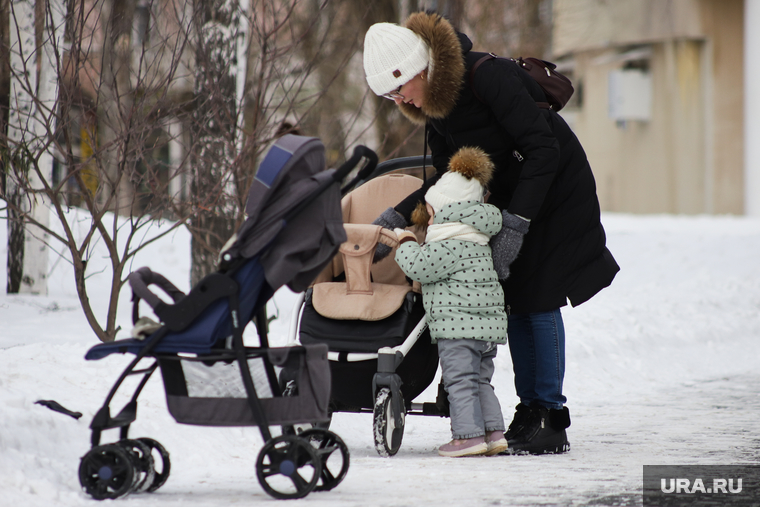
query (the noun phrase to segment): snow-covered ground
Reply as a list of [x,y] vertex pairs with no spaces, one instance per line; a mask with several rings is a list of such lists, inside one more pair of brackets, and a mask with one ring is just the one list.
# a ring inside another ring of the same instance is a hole
[[[371,415],[336,413],[331,429],[343,438],[351,450],[351,465],[346,478],[333,492],[316,492],[292,503],[317,506],[520,505],[641,505],[642,465],[760,464],[760,249],[760,219],[726,217],[636,216],[606,213],[603,218],[608,234],[608,244],[622,268],[614,284],[582,307],[564,309],[567,338],[566,392],[573,425],[567,430],[573,449],[564,455],[448,459],[437,456],[436,447],[450,438],[448,419],[408,417],[403,446],[395,458],[380,458],[373,447]],[[23,507],[96,505],[80,488],[77,474],[79,459],[89,449],[90,421],[130,356],[113,355],[99,361],[84,361],[84,353],[97,342],[80,310],[68,264],[52,257],[48,297],[0,295],[0,505]],[[166,410],[162,383],[156,375],[145,388],[130,435],[154,437],[171,453],[172,464],[170,480],[155,493],[130,495],[115,502],[144,506],[220,506],[275,503],[256,482],[255,461],[263,442],[257,428],[206,428],[176,424]],[[182,289],[188,289],[189,237],[182,228],[139,256],[132,269],[145,265],[165,275]],[[508,349],[501,348],[494,383],[509,423],[516,400]],[[279,315],[270,328],[275,343],[285,340],[294,294],[283,288],[268,305],[269,313]],[[48,398],[85,415],[79,421],[33,403]],[[91,297],[100,316],[104,314],[107,287],[98,280],[94,275]],[[125,330],[131,328],[129,299],[123,293],[118,321]],[[0,265],[5,265],[5,223],[0,224]],[[431,402],[435,384],[419,398]],[[92,273],[97,273],[97,253],[91,262]]]

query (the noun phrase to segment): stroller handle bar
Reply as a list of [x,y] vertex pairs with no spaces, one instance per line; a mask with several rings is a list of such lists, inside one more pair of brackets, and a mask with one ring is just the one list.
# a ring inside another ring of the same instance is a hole
[[365,180],[377,167],[378,157],[374,151],[363,145],[358,145],[354,150],[353,154],[350,159],[345,162],[334,172],[333,179],[336,182],[340,182],[358,165],[362,158],[366,159],[367,161],[355,178],[344,187],[341,191],[342,195],[355,186],[357,182]]
[[[431,154],[426,156],[414,156],[391,159],[379,163],[376,168],[365,180],[369,180],[400,169],[410,169],[418,167],[425,167],[429,166],[433,167],[432,162],[433,162]],[[423,174],[423,179],[426,179],[426,174]]]
[[[129,275],[128,280],[133,292],[133,323],[137,324],[139,317],[139,300],[144,300],[151,306],[154,312],[169,329],[176,332],[184,330],[208,307],[217,300],[224,297],[229,297],[237,293],[239,287],[234,279],[222,273],[213,273],[206,276],[186,295],[164,277],[144,266]],[[166,303],[147,287],[155,284],[173,299],[173,304]]]
[[184,298],[185,294],[161,274],[154,272],[147,267],[143,267],[129,274],[128,281],[133,292],[133,301],[135,297],[145,300],[154,310],[163,302],[159,297],[148,288],[149,285],[156,285],[172,298],[175,303]]

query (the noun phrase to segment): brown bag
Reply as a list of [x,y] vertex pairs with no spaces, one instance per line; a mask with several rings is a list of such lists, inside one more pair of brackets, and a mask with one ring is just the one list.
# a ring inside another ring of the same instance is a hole
[[532,57],[524,58],[520,57],[516,59],[512,58],[500,57],[492,53],[488,53],[474,64],[469,75],[470,86],[477,99],[483,102],[472,86],[475,72],[482,63],[488,60],[498,58],[512,61],[525,70],[541,87],[547,98],[547,102],[537,102],[538,107],[560,111],[567,103],[574,91],[571,81],[567,77],[556,71],[556,64]]

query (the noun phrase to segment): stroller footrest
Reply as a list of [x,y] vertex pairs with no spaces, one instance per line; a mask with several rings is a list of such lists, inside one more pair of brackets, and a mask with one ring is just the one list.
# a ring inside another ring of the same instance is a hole
[[94,417],[90,427],[92,429],[100,429],[100,430],[127,426],[136,420],[137,403],[133,401],[125,405],[118,415],[112,418],[110,416],[110,410],[108,406],[103,406]]

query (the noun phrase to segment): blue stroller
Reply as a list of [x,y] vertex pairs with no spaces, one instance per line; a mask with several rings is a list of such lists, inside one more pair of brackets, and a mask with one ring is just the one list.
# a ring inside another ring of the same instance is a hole
[[[257,479],[268,494],[279,499],[302,498],[314,490],[332,490],[346,475],[349,464],[349,449],[335,433],[317,427],[296,435],[294,426],[303,423],[315,424],[327,420],[331,384],[326,345],[270,348],[264,327],[258,321],[259,347],[244,346],[243,329],[253,320],[278,288],[286,284],[294,291],[304,290],[332,258],[346,238],[340,211],[340,192],[345,192],[374,169],[378,157],[361,145],[340,169],[325,171],[324,146],[318,139],[289,135],[280,138],[270,149],[259,168],[248,195],[247,218],[222,254],[219,271],[204,278],[186,296],[164,277],[144,266],[128,277],[133,293],[133,322],[145,330],[144,336],[95,345],[86,354],[86,360],[98,360],[116,352],[136,355],[115,383],[90,425],[92,447],[80,460],[79,479],[84,491],[96,499],[112,499],[136,492],[154,492],[166,482],[170,471],[169,453],[155,439],[129,437],[130,424],[136,420],[138,397],[155,370],[160,369],[169,412],[178,423],[208,426],[259,426],[264,443],[256,462]],[[129,376],[138,376],[138,385],[129,402],[113,417],[109,406],[119,388]],[[297,373],[298,389],[284,389],[277,380],[282,369]],[[139,314],[140,299],[148,303],[162,323],[154,323]],[[101,445],[103,430],[120,429],[119,441]],[[361,163],[365,164],[356,178],[340,191],[340,182]],[[149,289],[154,284],[174,300],[170,305]],[[282,435],[273,438],[269,425],[282,425]]]

